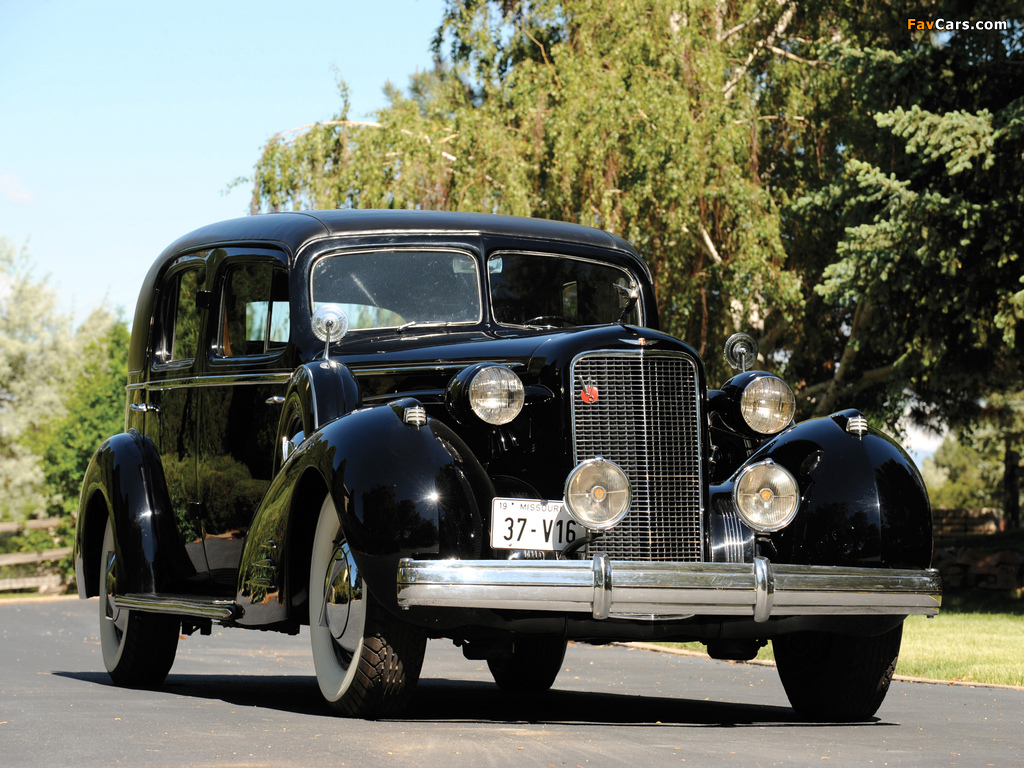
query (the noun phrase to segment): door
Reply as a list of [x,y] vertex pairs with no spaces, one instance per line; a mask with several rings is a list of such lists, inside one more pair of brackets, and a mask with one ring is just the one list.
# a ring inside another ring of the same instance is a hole
[[218,256],[217,277],[212,287],[217,314],[216,332],[212,333],[208,362],[199,396],[198,426],[200,441],[197,487],[204,513],[203,526],[206,555],[215,589],[220,593],[234,597],[242,551],[252,519],[271,482],[278,424],[283,401],[292,366],[289,357],[290,316],[288,298],[287,272],[282,255],[224,251]]
[[156,309],[153,320],[152,355],[147,375],[145,405],[132,407],[144,412],[144,432],[153,442],[159,454],[180,541],[188,558],[177,558],[171,566],[181,591],[204,592],[208,587],[208,567],[203,546],[200,508],[198,503],[196,467],[197,444],[196,421],[197,405],[196,368],[203,331],[203,314],[199,305],[206,274],[205,253],[184,256],[173,264],[160,284]]

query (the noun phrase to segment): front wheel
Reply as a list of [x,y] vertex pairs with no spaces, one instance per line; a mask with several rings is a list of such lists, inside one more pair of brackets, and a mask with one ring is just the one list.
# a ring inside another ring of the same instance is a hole
[[310,572],[309,605],[311,644],[317,681],[324,698],[339,712],[347,716],[369,718],[395,715],[405,706],[418,680],[426,644],[425,632],[402,621],[377,604],[357,570],[332,500],[328,497],[322,505],[314,538]]
[[847,722],[867,720],[875,714],[885,697],[892,679],[899,653],[903,624],[875,637],[855,637],[814,632],[805,632],[773,638],[773,649],[780,677],[791,704],[798,714],[808,720],[823,722]]
[[108,517],[101,547],[98,590],[99,600],[99,635],[104,664],[113,682],[124,687],[154,687],[160,685],[166,677],[174,661],[180,630],[180,623],[177,617],[119,609],[112,600],[117,593],[117,578],[120,567],[116,552],[112,523]]
[[567,645],[565,638],[560,636],[541,636],[539,637],[517,637],[514,641],[511,655],[503,656],[488,660],[488,666],[497,685],[504,690],[518,692],[536,692],[545,691],[551,687],[561,668]]

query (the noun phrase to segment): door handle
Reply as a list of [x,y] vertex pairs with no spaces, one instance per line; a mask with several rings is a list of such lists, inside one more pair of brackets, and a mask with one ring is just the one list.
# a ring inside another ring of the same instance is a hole
[[154,404],[142,403],[131,403],[129,407],[131,411],[137,412],[158,414],[160,411],[160,407]]

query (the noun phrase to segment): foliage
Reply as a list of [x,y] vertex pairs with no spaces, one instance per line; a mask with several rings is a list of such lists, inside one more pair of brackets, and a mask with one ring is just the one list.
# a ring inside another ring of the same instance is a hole
[[414,77],[408,97],[389,88],[390,104],[368,124],[347,120],[347,99],[336,119],[275,136],[255,167],[252,210],[311,207],[414,207],[490,211],[555,218],[598,226],[630,239],[653,268],[666,329],[692,342],[709,362],[712,382],[726,375],[716,350],[732,331],[752,327],[759,335],[765,360],[796,382],[802,415],[854,405],[893,425],[909,406],[918,421],[965,423],[977,413],[977,396],[1020,384],[1015,328],[1024,315],[1021,259],[1024,162],[1024,49],[1020,19],[1001,32],[960,31],[933,35],[908,29],[908,18],[1012,19],[1016,8],[1006,1],[852,2],[606,0],[450,0],[436,38],[437,68]]
[[126,367],[129,335],[125,321],[119,319],[113,323],[102,337],[89,341],[82,350],[83,365],[76,379],[71,383],[65,399],[66,414],[44,424],[28,443],[42,459],[48,499],[48,513],[52,515],[72,515],[77,513],[78,499],[82,478],[95,450],[104,439],[124,430]]
[[1002,509],[1007,525],[1019,526],[1019,511],[1024,497],[1020,469],[1021,453],[1024,449],[1024,392],[995,392],[986,398],[977,421],[946,438],[933,457],[925,459],[922,469],[933,507],[960,508],[998,507]]
[[45,278],[35,279],[30,257],[25,249],[17,249],[5,239],[0,238],[0,518],[17,520],[45,513],[53,492],[46,489],[48,474],[35,447],[47,426],[63,419],[67,412],[65,396],[81,373],[87,357],[83,350],[106,331],[113,318],[103,310],[96,310],[76,332],[70,317],[58,313],[55,293]]
[[67,380],[67,360],[73,357],[74,340],[69,317],[58,314],[54,294],[44,280],[33,278],[31,261],[25,249],[17,250],[7,239],[0,239],[0,519],[19,519],[43,507],[43,473],[38,457],[23,444],[24,436],[38,429],[42,421],[52,414],[62,412],[61,391]]
[[973,509],[1002,506],[999,485],[1003,471],[1001,457],[994,454],[1002,447],[997,441],[979,445],[969,439],[959,439],[949,435],[935,452],[934,456],[925,458],[922,467],[922,472],[927,484],[932,508],[957,509]]
[[667,2],[585,2],[510,4],[507,12],[493,3],[450,3],[437,45],[451,41],[452,60],[414,79],[410,97],[390,89],[390,104],[372,124],[347,120],[347,101],[334,120],[271,139],[259,161],[254,182],[254,210],[293,207],[415,207],[486,211],[555,218],[602,227],[632,241],[652,267],[661,299],[662,325],[706,351],[754,317],[788,317],[800,307],[798,285],[783,268],[785,258],[772,201],[750,170],[751,101],[725,92],[722,73],[731,67],[728,51],[709,40],[706,29],[725,23],[713,2],[694,3],[686,15]]

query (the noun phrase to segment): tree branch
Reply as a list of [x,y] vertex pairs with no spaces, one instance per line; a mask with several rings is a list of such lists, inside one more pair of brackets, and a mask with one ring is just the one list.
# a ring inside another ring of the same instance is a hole
[[731,97],[736,87],[745,75],[758,54],[767,47],[773,45],[778,37],[783,34],[794,15],[796,10],[796,3],[790,4],[785,0],[775,0],[779,6],[787,6],[767,37],[757,43],[746,59],[744,63],[736,72],[723,88],[723,94],[727,100]]
[[681,227],[683,231],[692,236],[704,249],[716,264],[722,264],[723,260],[720,255],[703,223],[698,221],[697,225],[699,229],[699,237],[692,232],[689,228],[684,225]]
[[826,67],[831,66],[829,62],[817,60],[810,60],[803,58],[783,49],[771,44],[764,46],[772,52],[782,56],[793,61],[816,68],[821,67]]
[[832,379],[822,398],[817,405],[814,412],[817,416],[825,415],[831,411],[839,389],[843,386],[848,374],[852,369],[859,351],[859,340],[861,332],[869,325],[873,309],[870,299],[863,298],[857,305],[851,326],[850,335]]
[[[349,127],[367,127],[378,128],[382,127],[379,122],[340,120],[335,121],[327,121],[310,124],[280,132],[275,135],[274,139],[280,139],[287,143],[295,141],[302,137],[308,131],[318,127],[322,127],[335,126],[339,125]],[[285,139],[285,137],[293,133],[298,135]]]
[[841,400],[852,397],[862,391],[885,381],[891,376],[894,366],[890,364],[864,372],[860,377],[835,388],[831,405],[823,411],[818,396],[833,386],[833,380],[824,381],[801,389],[795,393],[797,399],[810,407],[814,406],[813,415],[826,415],[834,409],[835,403]]

